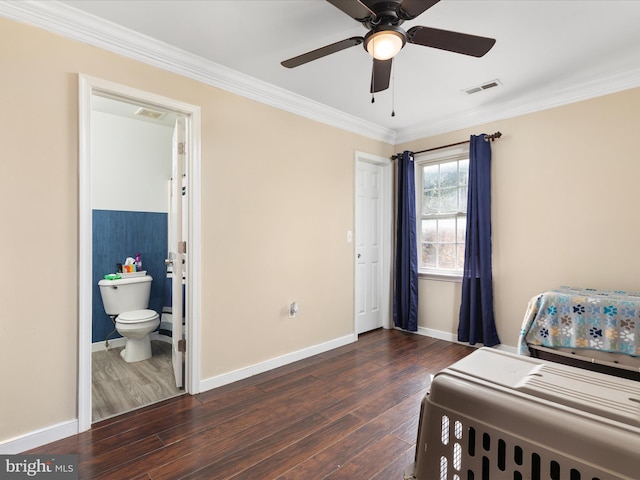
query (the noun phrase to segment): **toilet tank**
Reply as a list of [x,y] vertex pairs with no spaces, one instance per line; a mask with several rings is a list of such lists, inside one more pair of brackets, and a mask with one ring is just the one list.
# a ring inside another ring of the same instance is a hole
[[109,315],[118,315],[123,312],[146,309],[149,303],[151,283],[153,279],[150,275],[140,276],[141,277],[124,278],[113,280],[102,279],[98,283],[105,311]]

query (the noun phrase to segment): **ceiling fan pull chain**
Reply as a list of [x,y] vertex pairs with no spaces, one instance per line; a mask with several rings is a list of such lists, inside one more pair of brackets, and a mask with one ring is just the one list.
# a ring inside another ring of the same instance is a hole
[[[372,97],[371,102],[372,104],[375,103],[375,72],[372,76],[372,89],[371,87],[372,93]],[[375,58],[373,58],[372,60],[374,67],[374,71],[375,69]],[[375,39],[372,39],[372,40],[375,46]]]
[[392,84],[391,83],[392,93],[392,108],[391,117],[395,117],[395,71],[397,60],[392,65],[392,76],[391,80]]
[[375,59],[372,60],[374,67],[374,73],[372,76],[371,89],[372,97],[371,102],[372,104],[375,103]]

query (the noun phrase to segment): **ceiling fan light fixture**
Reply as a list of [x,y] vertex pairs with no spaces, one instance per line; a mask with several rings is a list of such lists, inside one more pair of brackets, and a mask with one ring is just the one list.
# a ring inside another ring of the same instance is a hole
[[393,57],[402,49],[406,42],[406,35],[399,29],[394,29],[388,28],[382,30],[372,31],[365,36],[364,45],[368,53],[378,60],[387,60]]

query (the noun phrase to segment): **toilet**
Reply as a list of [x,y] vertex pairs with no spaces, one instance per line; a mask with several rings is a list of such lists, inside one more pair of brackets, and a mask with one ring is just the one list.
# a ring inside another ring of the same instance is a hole
[[152,277],[147,275],[128,277],[113,280],[102,279],[98,283],[105,311],[114,320],[116,328],[119,334],[126,338],[126,345],[121,354],[124,360],[129,363],[149,359],[152,355],[149,334],[159,326],[160,322],[158,313],[147,308],[149,302]]

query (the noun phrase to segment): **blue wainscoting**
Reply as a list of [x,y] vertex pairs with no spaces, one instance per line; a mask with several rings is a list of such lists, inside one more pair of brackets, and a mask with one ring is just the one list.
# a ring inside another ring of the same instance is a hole
[[[93,271],[92,318],[92,343],[104,341],[114,327],[112,321],[105,313],[98,285],[98,281],[106,274],[115,273],[117,263],[123,263],[127,257],[134,257],[138,252],[142,255],[143,268],[153,279],[151,290],[149,308],[161,313],[164,301],[166,269],[164,261],[167,255],[167,227],[168,215],[164,213],[100,210],[92,210],[93,238],[93,252],[92,267]],[[112,338],[120,337],[116,332]]]

